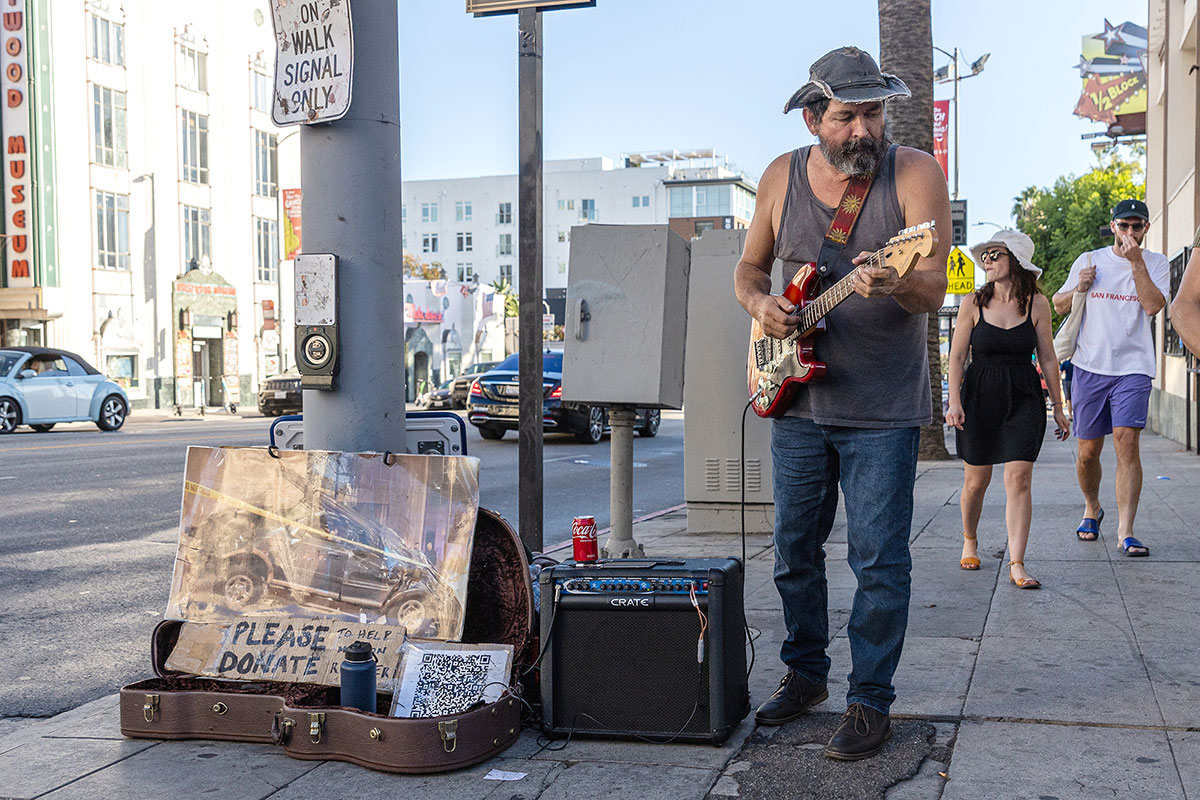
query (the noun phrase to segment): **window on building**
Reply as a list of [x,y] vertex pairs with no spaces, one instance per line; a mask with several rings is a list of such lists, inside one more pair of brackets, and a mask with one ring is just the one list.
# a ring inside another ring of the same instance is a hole
[[559,261],[557,265],[559,274],[565,274],[567,271],[567,266],[566,262]]
[[513,255],[512,236],[511,234],[499,234],[499,242],[497,246],[497,256],[509,255],[509,256]]
[[[1190,257],[1192,248],[1185,248],[1169,262],[1170,296],[1176,298],[1183,274]],[[1184,356],[1186,352],[1183,344],[1174,327],[1169,308],[1167,314],[1163,316],[1165,320],[1164,330],[1164,354],[1174,356]]]
[[472,221],[472,201],[457,201],[455,210],[457,222]]
[[254,195],[266,197],[275,197],[277,190],[276,169],[277,139],[276,135],[256,130],[254,134]]
[[198,50],[184,43],[179,43],[177,54],[177,81],[179,85],[187,89],[200,92],[207,92],[207,54]]
[[422,239],[422,253],[438,253],[438,234],[423,234]]
[[568,241],[567,232],[561,230],[557,232],[557,240],[560,244]]
[[499,277],[504,280],[506,280],[511,285],[513,281],[513,266],[510,264],[499,266]]
[[181,135],[182,139],[181,156],[181,177],[184,181],[206,185],[209,181],[208,156],[208,117],[188,110],[181,110]]
[[255,69],[250,70],[252,106],[254,109],[265,113],[271,113],[272,95],[271,77],[267,74]]
[[124,25],[117,22],[97,16],[91,15],[91,57],[96,61],[117,66],[124,66]]
[[211,260],[211,231],[210,222],[211,218],[210,209],[184,205],[182,209],[183,219],[183,229],[184,263],[189,269],[194,261],[197,265],[205,256]]
[[402,204],[401,211],[401,222],[402,224],[406,223],[407,219],[406,210],[406,206]]
[[470,281],[474,278],[473,263],[460,263],[457,264],[457,279],[459,283]]
[[422,207],[421,222],[426,224],[438,222],[438,203],[422,203]]
[[129,225],[129,195],[95,191],[96,224],[95,235],[96,252],[94,263],[97,268],[115,270],[128,270],[130,266]]
[[497,217],[496,221],[498,225],[508,224],[512,224],[512,204],[508,202],[504,203],[499,203]]
[[125,170],[128,165],[126,118],[126,93],[93,84],[93,118],[94,163]]
[[695,222],[694,230],[694,236],[698,237],[707,231],[714,230],[715,226],[714,222],[710,220],[702,220]]
[[473,234],[470,232],[459,232],[456,236],[456,248],[457,252],[473,252]]
[[575,206],[575,202],[573,198],[571,199],[561,199],[557,201],[558,210],[562,211],[567,210],[574,210]]
[[402,235],[402,254],[407,251],[407,237],[404,235]]
[[278,242],[276,221],[255,216],[254,220],[255,250],[255,274],[257,282],[274,283],[278,280]]
[[107,354],[106,359],[105,377],[117,383],[126,389],[138,387],[139,383],[137,366],[138,358],[137,354]]
[[650,207],[650,197],[647,195],[642,195],[642,207]]
[[584,220],[595,221],[596,217],[596,207],[594,199],[581,199],[580,215],[580,219]]
[[636,208],[640,207],[641,203],[641,196],[636,195],[632,197],[632,207]]

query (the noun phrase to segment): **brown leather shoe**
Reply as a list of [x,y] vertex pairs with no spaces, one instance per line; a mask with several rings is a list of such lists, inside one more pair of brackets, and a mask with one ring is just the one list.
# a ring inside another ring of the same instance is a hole
[[832,759],[847,761],[861,760],[874,755],[881,751],[892,733],[889,716],[861,703],[855,703],[850,705],[844,714],[840,725],[831,738],[825,750],[825,755]]
[[780,682],[779,687],[770,698],[758,708],[755,717],[756,724],[769,726],[780,725],[799,718],[813,706],[825,701],[828,697],[827,684],[823,682],[819,684],[810,682],[790,669]]

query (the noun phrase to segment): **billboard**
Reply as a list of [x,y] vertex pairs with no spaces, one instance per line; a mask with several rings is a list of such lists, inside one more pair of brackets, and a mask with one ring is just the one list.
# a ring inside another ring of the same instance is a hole
[[1146,71],[1147,45],[1147,29],[1128,21],[1114,26],[1105,18],[1103,32],[1082,37],[1081,59],[1078,65],[1083,84],[1081,94],[1074,111],[1075,115],[1108,124],[1112,133],[1131,134],[1145,132],[1145,115],[1148,95]]

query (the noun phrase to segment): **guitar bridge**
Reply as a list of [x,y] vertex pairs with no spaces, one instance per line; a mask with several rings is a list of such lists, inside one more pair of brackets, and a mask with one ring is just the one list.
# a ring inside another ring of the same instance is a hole
[[755,359],[758,370],[764,370],[770,358],[768,352],[768,345],[769,339],[764,337],[754,343]]

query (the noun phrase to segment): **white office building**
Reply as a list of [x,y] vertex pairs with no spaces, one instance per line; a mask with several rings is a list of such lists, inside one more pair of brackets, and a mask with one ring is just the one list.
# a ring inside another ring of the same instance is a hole
[[28,154],[5,153],[5,196],[12,196],[24,169],[28,213],[18,220],[6,213],[4,236],[22,245],[22,260],[6,259],[0,287],[0,344],[54,346],[74,350],[124,385],[135,407],[221,403],[223,380],[245,397],[265,375],[281,370],[291,348],[278,334],[283,213],[279,190],[281,170],[287,185],[299,187],[298,139],[269,120],[274,49],[270,10],[266,0],[16,0],[6,6],[4,39],[24,36],[25,74],[15,85],[26,101],[3,110],[3,137],[27,136]]

